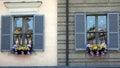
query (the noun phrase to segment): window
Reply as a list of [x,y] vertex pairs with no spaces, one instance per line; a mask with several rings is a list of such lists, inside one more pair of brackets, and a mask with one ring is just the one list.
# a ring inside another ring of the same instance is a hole
[[44,15],[31,15],[33,16],[28,15],[24,16],[20,15],[21,16],[15,16],[8,15],[0,17],[2,18],[2,22],[1,37],[1,51],[10,51],[12,46],[13,46],[16,41],[18,41],[20,45],[24,46],[26,44],[31,42],[32,46],[33,45],[32,49],[35,50],[39,50],[43,51],[44,49]]
[[34,43],[32,43],[33,41],[33,17],[27,16],[26,17],[24,16],[20,17],[14,17],[14,21],[13,26],[14,24],[13,31],[14,31],[13,34],[13,39],[14,45],[17,40],[19,44],[23,46],[29,43],[32,44]]
[[107,26],[106,15],[91,15],[89,16],[88,14],[87,19],[87,44],[88,42],[93,44],[97,44],[104,40],[105,40],[107,44]]
[[74,39],[75,37],[75,50],[84,50],[86,49],[86,45],[89,41],[92,44],[98,44],[103,40],[105,40],[106,44],[107,42],[108,49],[113,50],[118,50],[119,48],[119,13],[107,13],[104,15],[105,14],[100,14],[86,15],[86,13],[76,13],[74,18],[75,24],[74,22],[75,26],[74,25],[75,29],[74,31],[76,32],[74,32],[75,36]]

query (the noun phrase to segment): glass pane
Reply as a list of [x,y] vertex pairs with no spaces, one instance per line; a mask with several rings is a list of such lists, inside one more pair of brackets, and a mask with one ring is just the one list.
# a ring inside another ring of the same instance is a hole
[[26,33],[33,33],[33,17],[27,17],[26,20],[27,23],[26,28]]
[[14,35],[13,39],[14,41],[13,42],[14,44],[18,44],[22,45],[22,34],[14,34],[13,37]]
[[22,22],[22,18],[15,18],[14,29],[14,33],[18,33],[16,34],[22,33],[22,24],[23,26]]
[[106,32],[107,31],[106,26],[106,16],[98,16],[98,31],[101,32]]
[[26,20],[26,27],[25,25],[26,32],[25,30],[26,34],[26,37],[25,44],[29,44],[27,43],[32,44],[32,40],[33,28],[33,17],[26,17],[25,22]]
[[87,16],[87,31],[90,32],[95,32],[95,16]]
[[105,32],[101,33],[98,33],[98,43],[102,43],[100,42],[105,41],[107,44],[107,33],[103,33]]
[[96,44],[96,37],[95,33],[87,33],[87,43],[94,44]]

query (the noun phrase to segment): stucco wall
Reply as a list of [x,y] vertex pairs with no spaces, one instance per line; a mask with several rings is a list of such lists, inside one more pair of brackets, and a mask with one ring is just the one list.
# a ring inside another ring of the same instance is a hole
[[[45,16],[45,38],[44,36],[45,40],[45,50],[42,52],[36,52],[30,55],[31,56],[23,55],[25,56],[11,54],[10,52],[0,52],[0,66],[56,66],[57,64],[57,0],[42,0],[43,3],[42,4],[39,8],[39,14],[44,14]],[[8,12],[8,8],[5,7],[3,3],[4,1],[8,2],[13,1],[11,2],[18,1],[26,1],[24,0],[0,0],[0,17],[3,15],[9,14]],[[25,0],[28,1],[38,1],[36,0]],[[0,19],[0,25],[1,23],[1,18]],[[1,30],[1,25],[0,28]]]

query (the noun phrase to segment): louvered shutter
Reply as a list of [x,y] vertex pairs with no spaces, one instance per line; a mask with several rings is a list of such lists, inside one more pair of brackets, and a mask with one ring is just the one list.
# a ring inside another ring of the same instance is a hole
[[108,13],[108,49],[113,50],[118,50],[119,48],[119,14],[117,13]]
[[44,50],[44,15],[34,15],[34,28],[33,39],[34,37],[33,42],[33,50]]
[[11,44],[12,45],[11,41],[12,43],[12,16],[2,16],[2,20],[1,18],[2,22],[2,26],[0,27],[2,27],[1,32],[1,51],[9,51],[10,49]]
[[74,21],[75,19],[75,50],[85,50],[85,49],[86,45],[85,47],[86,41],[86,14],[84,13],[76,13],[75,16]]

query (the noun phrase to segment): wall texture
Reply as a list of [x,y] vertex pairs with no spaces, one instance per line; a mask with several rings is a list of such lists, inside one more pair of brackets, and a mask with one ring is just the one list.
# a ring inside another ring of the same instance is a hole
[[[0,57],[1,63],[0,61],[0,66],[57,66],[57,0],[42,0],[43,3],[42,4],[39,8],[38,13],[40,14],[44,14],[45,16],[45,50],[42,52],[36,52],[30,55],[31,56],[23,55],[25,56],[11,54],[10,52],[0,52]],[[7,11],[9,11],[8,8],[5,7],[3,3],[4,2],[11,2],[20,1],[18,2],[23,1],[38,1],[36,0],[0,0],[0,10],[1,8],[0,14],[0,18],[3,15],[11,14]],[[0,20],[0,25],[1,23],[1,18]],[[0,27],[0,32],[1,30],[1,25]]]
[[[99,66],[103,65],[101,66],[113,66],[120,65],[120,51],[109,51],[108,54],[102,57],[93,57],[89,56],[87,52],[85,51],[75,51],[74,46],[74,14],[77,12],[90,12],[94,13],[113,12],[120,12],[120,0],[69,0],[69,65],[72,66]],[[66,13],[65,15],[66,11],[65,12],[66,8],[66,0],[58,0],[58,28],[57,27],[58,37],[58,65],[60,66],[64,66],[66,65],[65,61],[66,63],[66,56],[65,52],[66,46],[66,41],[65,43],[66,39]]]

